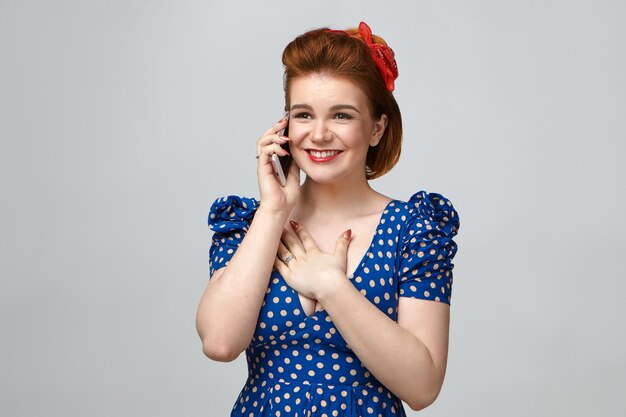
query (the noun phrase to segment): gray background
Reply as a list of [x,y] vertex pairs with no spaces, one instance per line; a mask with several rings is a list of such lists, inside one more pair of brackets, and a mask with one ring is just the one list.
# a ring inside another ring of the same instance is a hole
[[405,199],[420,189],[438,192],[453,200],[461,219],[453,298],[449,368],[439,400],[420,414],[427,416],[624,416],[625,356],[623,235],[625,228],[626,3],[622,1],[319,1],[312,2],[88,1],[0,1],[0,93],[1,275],[0,414],[4,416],[227,416],[246,378],[245,355],[230,363],[216,363],[204,358],[195,328],[195,312],[207,279],[207,254],[211,234],[206,223],[209,206],[216,197],[231,194],[257,196],[255,141],[283,112],[281,50],[296,34],[323,25],[342,29],[364,20],[395,49],[400,71],[395,90],[405,121],[405,143],[400,165],[372,186],[390,197]]

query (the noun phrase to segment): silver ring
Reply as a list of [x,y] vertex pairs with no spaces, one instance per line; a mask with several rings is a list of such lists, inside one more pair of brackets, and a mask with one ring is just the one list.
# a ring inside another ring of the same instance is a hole
[[288,264],[291,260],[295,258],[295,256],[294,255],[290,255],[288,256],[284,259],[284,263],[288,266]]

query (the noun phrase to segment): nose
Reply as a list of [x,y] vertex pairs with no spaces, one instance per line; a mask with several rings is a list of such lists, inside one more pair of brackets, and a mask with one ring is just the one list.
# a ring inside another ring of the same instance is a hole
[[311,136],[311,140],[315,143],[326,143],[332,140],[332,133],[329,129],[325,121],[321,119],[317,119],[312,127]]

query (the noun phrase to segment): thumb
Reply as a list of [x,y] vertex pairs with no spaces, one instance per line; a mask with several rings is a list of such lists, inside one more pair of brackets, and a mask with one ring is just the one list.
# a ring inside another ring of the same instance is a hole
[[347,251],[351,238],[351,229],[348,229],[340,235],[337,241],[335,249],[334,254],[340,254],[344,260],[347,258]]

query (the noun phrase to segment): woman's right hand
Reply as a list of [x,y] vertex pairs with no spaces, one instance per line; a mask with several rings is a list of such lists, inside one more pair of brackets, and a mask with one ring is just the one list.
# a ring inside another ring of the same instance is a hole
[[258,139],[257,144],[258,166],[257,171],[260,194],[260,203],[262,208],[277,212],[284,212],[287,216],[296,204],[299,198],[300,192],[300,170],[295,161],[292,161],[289,173],[287,175],[287,182],[285,187],[281,186],[275,173],[271,161],[271,157],[274,152],[279,156],[285,156],[289,153],[281,147],[282,144],[288,142],[288,138],[283,137],[278,134],[287,126],[289,115],[287,115],[269,129]]

